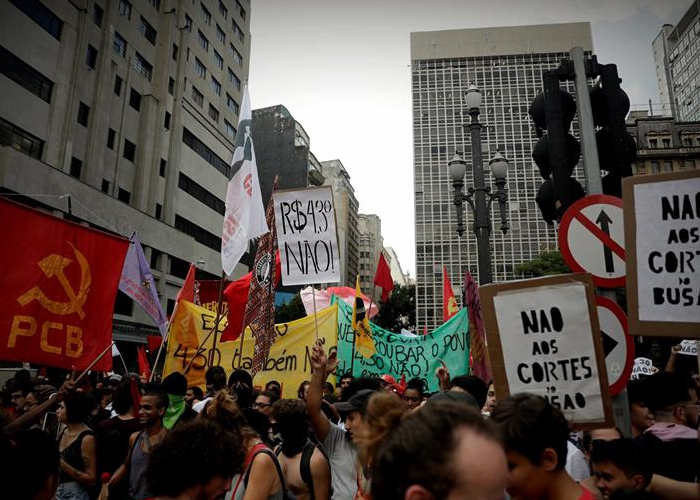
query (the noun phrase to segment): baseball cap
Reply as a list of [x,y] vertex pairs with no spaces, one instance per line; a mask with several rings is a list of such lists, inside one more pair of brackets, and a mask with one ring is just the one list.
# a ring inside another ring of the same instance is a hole
[[348,413],[354,411],[365,412],[369,398],[375,391],[371,389],[364,389],[359,391],[349,398],[348,401],[335,403],[334,405],[338,411]]

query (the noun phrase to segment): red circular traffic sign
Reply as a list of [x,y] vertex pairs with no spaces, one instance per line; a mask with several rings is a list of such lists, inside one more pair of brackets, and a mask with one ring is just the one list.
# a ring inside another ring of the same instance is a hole
[[595,284],[600,287],[613,288],[624,286],[626,277],[622,199],[607,195],[590,195],[572,204],[563,215],[560,224],[558,236],[559,247],[565,261],[573,271],[590,273]]
[[603,346],[605,353],[606,368],[611,395],[616,395],[623,389],[629,380],[632,373],[634,362],[634,345],[633,338],[628,332],[628,324],[626,315],[617,303],[607,297],[595,296],[596,306],[598,315]]

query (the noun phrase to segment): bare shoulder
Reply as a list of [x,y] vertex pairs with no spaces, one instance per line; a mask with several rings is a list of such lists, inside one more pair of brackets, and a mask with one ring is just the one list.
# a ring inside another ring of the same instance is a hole
[[328,468],[328,461],[321,450],[316,446],[310,460],[310,465],[313,467],[321,467]]

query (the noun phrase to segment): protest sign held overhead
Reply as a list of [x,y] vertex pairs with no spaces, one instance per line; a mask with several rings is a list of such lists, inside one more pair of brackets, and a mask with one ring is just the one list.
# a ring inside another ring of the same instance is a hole
[[[129,240],[98,231],[10,202],[0,199],[0,219],[3,229],[3,237],[0,246],[0,275],[4,284],[0,289],[0,299],[3,305],[0,315],[0,359],[27,362],[78,370],[86,368],[112,343],[112,317],[117,288]],[[110,356],[103,356],[93,368],[97,370],[110,370],[112,360]]]
[[613,425],[610,395],[594,297],[594,286],[589,274],[569,274],[483,286],[479,289],[483,302],[487,335],[496,392],[502,398],[510,394],[526,392],[541,396],[562,410],[569,420],[583,427]]
[[275,218],[279,248],[282,265],[282,282],[284,286],[323,283],[336,283],[340,281],[340,252],[339,252],[332,190],[330,186],[325,187],[278,191],[273,194],[275,206]]
[[439,390],[435,370],[444,361],[451,373],[455,375],[468,373],[469,347],[468,319],[466,309],[462,309],[448,321],[429,334],[408,336],[391,332],[371,323],[375,353],[367,359],[353,348],[354,334],[352,323],[353,308],[339,299],[338,324],[338,358],[339,362],[337,373],[346,373],[352,369],[354,376],[379,376],[388,374],[399,380],[403,374],[407,379],[416,378],[424,379],[431,393]]
[[625,239],[628,256],[628,275],[627,288],[629,329],[632,335],[655,335],[694,338],[700,338],[700,170],[629,178],[623,180],[623,201],[625,220]]
[[[185,375],[188,381],[188,386],[194,385],[205,388],[205,371],[211,366],[220,365],[229,373],[233,370],[241,368],[250,372],[252,367],[255,341],[249,328],[245,329],[242,340],[240,338],[235,342],[217,342],[213,349],[214,334],[206,342],[202,343],[214,326],[216,313],[188,302],[182,302],[171,321],[171,330],[168,342],[168,348],[163,375],[164,377],[175,371],[183,372],[189,363],[194,358],[191,366]],[[271,380],[279,381],[283,388],[283,397],[295,397],[297,389],[302,382],[311,378],[311,347],[315,340],[314,316],[308,316],[296,321],[275,325],[276,337],[268,355],[264,360],[262,368],[254,377],[255,387],[262,387]],[[335,349],[337,344],[337,305],[318,311],[318,334],[327,350]],[[227,320],[223,317],[218,326],[216,335],[220,335],[227,325]]]

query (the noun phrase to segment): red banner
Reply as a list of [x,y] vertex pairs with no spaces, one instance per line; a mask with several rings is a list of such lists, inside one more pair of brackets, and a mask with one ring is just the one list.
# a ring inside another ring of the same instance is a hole
[[[129,240],[109,235],[0,198],[0,227],[2,231],[0,242],[0,322],[0,359],[41,364],[54,367],[84,369],[101,354],[112,341],[112,316],[118,284]],[[104,371],[111,369],[112,358],[107,354],[94,366],[93,370]]]

